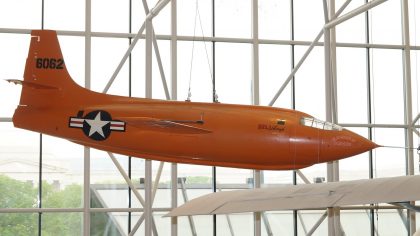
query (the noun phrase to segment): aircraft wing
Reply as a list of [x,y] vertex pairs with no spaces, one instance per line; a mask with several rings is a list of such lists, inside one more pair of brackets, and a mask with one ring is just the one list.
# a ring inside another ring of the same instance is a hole
[[177,208],[173,209],[170,213],[165,216],[177,216],[204,215],[270,211],[277,210],[287,210],[314,209],[341,206],[380,203],[390,203],[420,200],[420,176],[402,176],[404,177],[381,178],[375,179],[337,182],[317,184],[306,184],[281,187],[219,192],[206,195],[192,200]]
[[211,131],[206,129],[201,128],[186,124],[182,123],[184,121],[177,121],[165,120],[147,117],[118,117],[117,119],[125,122],[129,125],[145,130],[161,131],[174,133],[189,134],[202,134],[211,133]]
[[32,82],[25,81],[14,79],[7,79],[6,81],[10,83],[13,83],[17,85],[27,86],[36,89],[53,89],[58,90],[58,88],[56,87],[51,86],[42,84],[40,84]]

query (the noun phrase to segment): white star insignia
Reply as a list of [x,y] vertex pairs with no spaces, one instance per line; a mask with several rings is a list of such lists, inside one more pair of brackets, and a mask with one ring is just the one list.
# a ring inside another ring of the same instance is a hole
[[103,132],[103,127],[109,123],[109,121],[105,121],[101,120],[101,112],[98,112],[98,113],[94,119],[93,120],[85,119],[85,120],[90,126],[89,136],[92,136],[95,132],[102,136],[104,139],[105,137],[105,136]]

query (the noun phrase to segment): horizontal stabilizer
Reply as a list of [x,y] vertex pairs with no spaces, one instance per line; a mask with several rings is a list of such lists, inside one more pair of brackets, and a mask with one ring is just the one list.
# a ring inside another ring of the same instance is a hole
[[34,82],[30,82],[14,79],[7,79],[6,81],[10,83],[12,83],[16,84],[33,88],[38,89],[59,89],[56,87],[50,86],[36,83]]
[[180,216],[201,215],[224,214],[250,212],[261,212],[266,211],[289,210],[314,209],[352,205],[402,202],[420,200],[420,191],[418,187],[420,180],[420,176],[402,176],[404,177],[381,178],[375,179],[337,182],[317,184],[308,184],[270,188],[221,192],[209,194],[192,200],[179,207],[172,210],[169,214],[165,215],[169,217]]
[[212,131],[181,123],[173,121],[168,120],[164,120],[147,117],[118,117],[117,119],[125,122],[129,125],[145,130],[149,130],[165,132],[185,134],[202,134],[211,133]]

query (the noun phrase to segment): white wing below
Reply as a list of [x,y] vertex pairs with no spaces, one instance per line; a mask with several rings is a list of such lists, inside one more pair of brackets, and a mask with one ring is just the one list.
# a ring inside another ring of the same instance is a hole
[[280,210],[314,209],[350,205],[402,202],[420,200],[420,176],[405,176],[401,177],[383,178],[374,179],[315,184],[294,185],[281,187],[231,191],[219,192],[206,195],[192,200],[179,207],[172,210],[167,216],[178,216],[201,215],[223,214]]

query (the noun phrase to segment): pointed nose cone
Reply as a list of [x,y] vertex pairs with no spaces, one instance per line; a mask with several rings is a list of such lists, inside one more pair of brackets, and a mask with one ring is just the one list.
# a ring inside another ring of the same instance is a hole
[[341,159],[359,154],[379,147],[377,144],[357,134],[345,129],[335,132],[324,132],[323,134],[321,148],[320,152],[320,156],[323,161],[332,161]]
[[368,151],[369,151],[381,146],[372,141],[367,139],[363,137],[362,138],[364,139],[363,142],[365,146],[367,152]]

